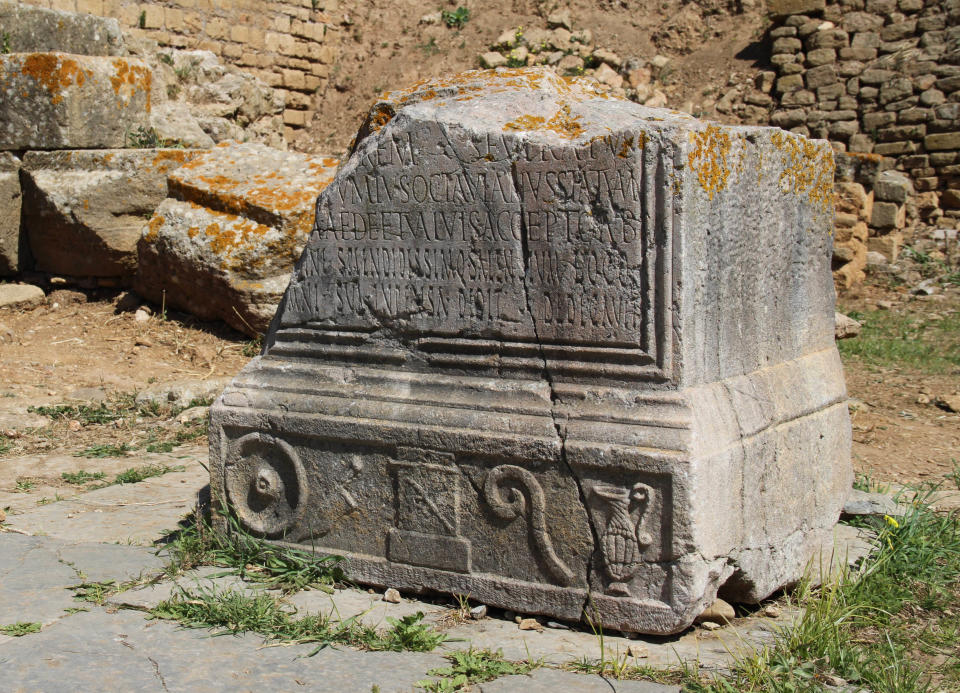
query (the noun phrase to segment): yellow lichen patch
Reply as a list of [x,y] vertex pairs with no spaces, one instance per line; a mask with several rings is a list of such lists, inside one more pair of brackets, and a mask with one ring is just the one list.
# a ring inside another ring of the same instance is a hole
[[688,156],[689,165],[697,174],[700,185],[708,194],[710,200],[726,187],[731,171],[728,159],[731,147],[731,139],[728,133],[714,125],[709,125],[704,130],[690,133],[692,148]]
[[371,131],[376,132],[386,125],[394,117],[394,110],[385,104],[378,104],[370,118]]
[[582,117],[578,115],[573,115],[568,104],[563,104],[549,120],[539,116],[525,115],[507,123],[503,126],[503,130],[534,131],[552,131],[567,139],[573,139],[583,134],[585,130],[582,124]]
[[144,240],[151,243],[155,241],[161,228],[165,222],[164,216],[155,215],[157,216],[152,217],[148,223],[148,230],[144,237]]
[[92,71],[83,69],[76,60],[60,55],[48,53],[33,53],[25,56],[20,69],[22,74],[29,77],[51,94],[51,103],[57,106],[63,99],[62,90],[74,85],[82,86],[88,76],[92,76]]
[[820,205],[824,210],[832,209],[834,189],[833,181],[835,168],[832,148],[826,144],[817,142],[779,130],[770,135],[772,143],[782,154],[782,171],[779,177],[779,185],[782,191],[797,194],[807,194],[811,202]]

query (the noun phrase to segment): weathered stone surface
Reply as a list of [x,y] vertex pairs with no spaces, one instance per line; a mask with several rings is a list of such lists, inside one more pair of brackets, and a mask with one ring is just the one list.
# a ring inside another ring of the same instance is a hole
[[115,19],[84,14],[46,9],[25,4],[0,1],[0,32],[6,43],[5,52],[12,53],[56,52],[97,56],[118,56],[125,54],[125,45],[119,22]]
[[138,242],[138,270],[135,285],[140,295],[192,313],[203,319],[219,319],[242,331],[253,335],[265,330],[288,283],[290,270],[301,252],[313,222],[313,203],[320,192],[332,178],[338,161],[333,158],[278,151],[257,143],[219,146],[172,173],[168,179],[170,197],[159,205]]
[[821,11],[825,8],[826,4],[825,0],[767,0],[767,5],[768,13],[774,17],[783,17],[796,14],[804,14]]
[[25,308],[35,307],[44,301],[45,295],[42,289],[36,286],[28,284],[18,284],[0,283],[0,307]]
[[28,152],[24,159],[24,232],[39,271],[71,276],[120,277],[132,278],[136,271],[138,242],[144,223],[167,195],[167,174],[200,154],[198,150],[166,149],[119,149],[97,151],[83,150],[48,152]]
[[835,312],[835,340],[851,338],[859,335],[861,328],[861,323],[854,319],[842,313]]
[[723,586],[727,600],[755,601],[801,576],[812,546],[831,531],[850,485],[850,435],[844,385],[835,344],[831,252],[833,161],[831,148],[772,128],[728,128],[610,98],[579,79],[570,83],[542,69],[468,73],[387,95],[370,111],[350,158],[317,200],[316,224],[266,339],[264,356],[254,359],[211,408],[211,486],[214,497],[231,505],[248,531],[349,557],[348,572],[358,581],[400,589],[468,593],[483,604],[579,620],[589,601],[592,618],[620,630],[672,633],[687,627]]
[[20,160],[6,152],[0,152],[0,276],[9,276],[17,274],[20,268],[20,235],[21,189],[19,178]]
[[31,149],[108,148],[128,146],[128,134],[146,125],[150,110],[151,72],[146,63],[135,59],[116,57],[96,57],[58,53],[0,54],[0,149],[16,150]]

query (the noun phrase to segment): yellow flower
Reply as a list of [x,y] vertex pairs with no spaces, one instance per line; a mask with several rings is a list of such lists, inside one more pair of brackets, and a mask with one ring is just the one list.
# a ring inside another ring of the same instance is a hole
[[892,517],[888,515],[884,515],[884,519],[888,525],[894,528],[899,528],[900,526],[898,521]]

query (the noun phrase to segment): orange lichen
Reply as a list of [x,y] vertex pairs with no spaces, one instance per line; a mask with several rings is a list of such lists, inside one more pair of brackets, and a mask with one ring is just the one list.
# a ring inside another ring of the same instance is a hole
[[582,116],[572,114],[569,104],[564,103],[549,120],[539,116],[525,115],[507,123],[503,126],[503,130],[517,130],[522,131],[541,130],[548,130],[568,139],[573,139],[583,134],[585,130],[582,124]]
[[71,86],[81,86],[85,81],[87,77],[93,75],[92,70],[84,70],[76,60],[61,55],[49,53],[31,53],[24,57],[19,71],[51,94],[51,104],[58,105],[63,99],[62,91]]
[[127,60],[121,58],[113,59],[114,75],[109,78],[118,99],[118,107],[122,108],[129,104],[131,100],[138,90],[146,92],[146,111],[151,112],[151,92],[152,76],[150,70],[146,66],[133,65]]
[[772,144],[783,153],[782,162],[783,169],[779,177],[779,185],[782,191],[797,194],[806,193],[812,203],[817,203],[825,210],[832,209],[834,190],[833,182],[835,167],[832,148],[825,143],[821,143],[778,130],[771,135]]
[[155,241],[158,236],[159,230],[165,222],[164,216],[157,215],[152,217],[148,223],[148,231],[144,236],[144,240],[151,243]]
[[708,194],[710,200],[726,187],[731,171],[728,159],[731,147],[731,139],[728,133],[714,125],[709,125],[703,130],[690,133],[690,139],[693,146],[688,155],[688,164],[697,174],[700,185]]

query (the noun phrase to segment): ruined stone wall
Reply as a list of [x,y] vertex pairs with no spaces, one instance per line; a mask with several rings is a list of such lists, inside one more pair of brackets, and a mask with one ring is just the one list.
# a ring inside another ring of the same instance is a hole
[[336,10],[337,0],[284,0],[273,2],[262,0],[165,0],[139,3],[128,0],[25,0],[24,3],[54,9],[117,18],[126,32],[147,37],[164,46],[211,51],[222,59],[256,75],[265,83],[283,91],[286,97],[286,108],[283,115],[287,138],[306,125],[313,116],[313,93],[324,87],[337,53],[338,31],[329,14]]
[[775,104],[770,123],[803,134],[843,143],[849,152],[871,153],[894,159],[895,166],[910,175],[918,192],[935,191],[948,215],[960,217],[960,0],[843,0],[827,3],[822,0],[772,0],[769,6],[776,19],[769,35],[772,41],[771,60],[779,73],[774,87]]

